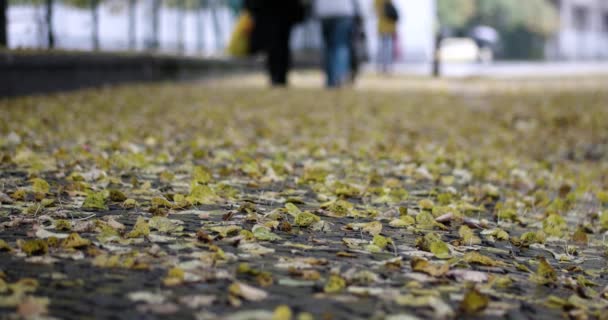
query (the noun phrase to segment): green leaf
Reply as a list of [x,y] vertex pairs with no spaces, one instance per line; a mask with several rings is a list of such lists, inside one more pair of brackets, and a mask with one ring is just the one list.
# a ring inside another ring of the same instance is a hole
[[475,264],[487,266],[491,266],[495,267],[498,266],[502,266],[503,264],[502,262],[495,260],[487,256],[481,254],[477,252],[469,252],[464,255],[463,260],[470,264]]
[[88,209],[103,210],[107,210],[107,207],[105,203],[105,197],[103,192],[88,192],[84,202],[81,208]]
[[169,233],[180,232],[184,230],[184,227],[180,225],[165,217],[155,216],[150,219],[148,223],[150,228],[158,231],[162,233]]
[[50,190],[50,186],[47,181],[44,180],[39,178],[34,178],[36,179],[32,179],[32,190],[36,193],[47,194]]
[[192,179],[192,183],[195,184],[207,184],[211,182],[212,178],[211,172],[205,167],[201,166],[197,166],[193,168]]
[[556,283],[557,279],[557,272],[549,263],[544,257],[539,257],[539,263],[537,269],[536,274],[532,275],[532,280],[540,284]]
[[332,274],[328,279],[324,287],[324,292],[332,294],[333,293],[338,293],[344,290],[346,286],[346,282],[345,279],[338,275]]
[[470,314],[480,313],[478,312],[482,311],[487,308],[490,300],[487,296],[483,294],[476,289],[474,288],[468,290],[465,294],[464,298],[459,308],[465,313]]
[[109,199],[113,202],[123,202],[128,199],[127,198],[124,193],[123,193],[120,191],[115,189],[111,189],[109,192]]
[[557,214],[551,214],[543,220],[543,230],[547,235],[555,237],[563,237],[567,228],[566,221],[562,217]]
[[350,223],[346,225],[346,229],[351,229],[355,231],[359,231],[360,230],[364,232],[368,233],[371,235],[376,235],[382,232],[383,226],[379,221],[371,221],[373,222],[363,223]]
[[599,200],[602,205],[608,205],[608,191],[598,191],[596,194],[597,199]]
[[150,228],[148,224],[143,217],[139,217],[136,222],[136,223],[133,228],[132,231],[127,234],[127,238],[136,238],[148,236],[150,233]]
[[213,204],[217,201],[217,196],[209,186],[205,185],[193,185],[191,189],[190,195],[185,199],[194,205],[202,204],[200,205]]
[[234,225],[231,225],[227,226],[219,226],[211,227],[209,230],[213,231],[217,233],[222,237],[225,238],[229,236],[234,235],[240,232],[242,229],[241,227]]
[[292,320],[293,314],[293,313],[289,306],[285,305],[279,305],[274,311],[271,320]]
[[449,263],[445,263],[440,266],[435,265],[431,263],[425,259],[417,257],[414,257],[410,263],[413,271],[425,273],[431,276],[435,277],[439,277],[445,275],[449,270]]
[[600,214],[600,225],[603,230],[608,230],[608,210],[607,210]]
[[402,215],[399,219],[395,219],[389,222],[389,226],[393,227],[394,228],[403,228],[414,225],[416,223],[415,219],[411,216],[407,215],[403,216]]
[[347,201],[339,199],[339,200],[334,201],[327,203],[321,205],[321,208],[323,208],[328,211],[329,211],[329,215],[333,217],[344,217],[348,216],[353,208],[353,205]]
[[297,206],[292,203],[287,203],[286,205],[285,203],[285,208],[288,214],[289,214],[294,217],[295,217],[300,213],[302,212]]
[[89,246],[92,242],[90,240],[81,238],[79,234],[75,233],[71,233],[67,238],[63,240],[62,245],[65,248],[81,248]]
[[475,235],[473,231],[467,226],[466,225],[462,225],[459,230],[459,234],[462,239],[464,245],[468,245],[468,246],[481,244],[481,239]]
[[36,255],[43,255],[47,253],[48,251],[48,245],[46,241],[41,239],[35,239],[31,240],[28,240],[18,243],[21,250],[29,256]]
[[432,200],[428,199],[423,199],[418,202],[418,205],[421,209],[431,211],[435,205],[434,204]]
[[12,251],[12,249],[9,245],[5,240],[0,239],[0,252],[7,251]]
[[163,197],[153,197],[151,200],[151,204],[153,207],[160,208],[171,208],[173,207],[172,203]]
[[303,227],[307,227],[319,221],[320,221],[320,217],[311,213],[306,211],[307,212],[301,212],[296,215],[294,223],[296,226]]
[[450,251],[448,245],[442,241],[440,235],[432,232],[425,235],[425,236],[416,240],[416,245],[422,250],[433,253],[438,258],[442,259],[446,259],[450,258]]
[[255,238],[262,241],[275,241],[283,239],[279,236],[271,232],[270,229],[265,226],[261,225],[257,225],[252,228],[252,232]]
[[421,211],[416,217],[416,227],[420,228],[421,229],[432,229],[435,227],[437,227],[443,230],[447,230],[447,227],[440,223],[436,222],[435,217],[430,213],[426,211]]
[[377,235],[374,235],[372,242],[373,245],[375,245],[381,249],[385,249],[390,243],[393,243],[391,239],[380,235],[379,234],[375,234]]
[[55,225],[55,229],[59,231],[69,231],[72,229],[72,225],[71,221],[64,219],[57,219],[59,220],[55,220],[54,225]]

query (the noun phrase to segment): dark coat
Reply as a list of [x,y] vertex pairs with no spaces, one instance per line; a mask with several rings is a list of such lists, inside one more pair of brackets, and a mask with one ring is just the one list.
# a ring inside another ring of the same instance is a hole
[[291,29],[293,25],[304,20],[306,15],[306,7],[303,0],[245,0],[244,6],[253,16],[255,26],[251,36],[250,49],[253,53],[268,50],[272,43],[276,37],[277,32],[283,32]]

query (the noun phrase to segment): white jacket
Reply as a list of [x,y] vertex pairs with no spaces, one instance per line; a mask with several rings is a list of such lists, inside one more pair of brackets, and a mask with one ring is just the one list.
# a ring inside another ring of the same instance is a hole
[[313,4],[313,11],[316,16],[320,18],[337,17],[349,17],[355,15],[356,9],[354,3],[355,0],[315,0]]

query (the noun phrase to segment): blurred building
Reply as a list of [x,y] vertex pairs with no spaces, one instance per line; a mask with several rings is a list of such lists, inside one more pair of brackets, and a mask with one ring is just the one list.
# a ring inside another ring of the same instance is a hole
[[554,5],[557,7],[560,17],[560,28],[556,35],[548,41],[546,48],[546,54],[547,58],[557,60],[585,60],[608,59],[608,0],[553,0]]

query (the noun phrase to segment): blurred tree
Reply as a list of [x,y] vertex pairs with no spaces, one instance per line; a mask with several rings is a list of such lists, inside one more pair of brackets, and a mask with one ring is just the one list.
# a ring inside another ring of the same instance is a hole
[[55,46],[55,41],[53,25],[53,14],[54,0],[47,0],[45,1],[46,5],[46,15],[45,17],[47,29],[47,38],[48,48],[52,50]]
[[449,28],[453,33],[464,34],[471,27],[478,25],[486,25],[495,28],[502,37],[502,56],[508,58],[542,58],[544,41],[559,28],[559,15],[551,0],[527,0],[524,6],[519,1],[509,0],[437,0],[437,13],[441,26]]
[[197,32],[196,40],[197,46],[197,51],[199,54],[203,54],[204,50],[204,39],[203,14],[203,10],[206,6],[208,1],[204,0],[198,0],[198,7],[196,16]]
[[100,49],[99,32],[99,6],[100,0],[90,0],[91,20],[92,26],[91,33],[93,50],[97,51],[98,50]]
[[160,10],[162,5],[161,0],[151,0],[150,12],[150,16],[149,20],[151,24],[151,32],[150,39],[146,41],[146,47],[150,50],[154,51],[159,49],[160,45],[159,39],[160,21]]
[[[203,14],[204,10],[209,10],[211,13],[211,17],[213,24],[214,31],[213,33],[217,35],[219,34],[219,22],[217,12],[218,2],[214,0],[165,0],[165,4],[169,7],[174,7],[183,10],[177,16],[180,16],[177,27],[178,35],[178,49],[182,52],[183,40],[183,11],[194,11],[196,15],[196,45],[198,53],[203,53],[204,49],[204,39]],[[227,0],[228,4],[232,9],[240,8],[243,0]],[[219,47],[221,44],[221,39],[216,37]],[[225,3],[225,0],[221,0],[220,3]]]
[[84,9],[89,9],[91,16],[91,38],[92,46],[93,50],[99,50],[100,46],[99,35],[99,5],[104,0],[61,0],[68,5]]
[[548,0],[527,0],[525,6],[518,2],[510,0],[477,0],[476,3],[477,10],[472,22],[488,25],[494,27],[499,30],[510,30],[518,28],[524,28],[530,32],[538,34],[542,36],[548,36],[557,30],[559,23],[558,12],[554,5]]
[[503,47],[502,54],[503,58],[518,59],[526,59],[530,58],[539,59],[543,58],[544,54],[544,41],[557,30],[559,26],[559,16],[556,7],[552,4],[550,0],[527,0],[525,6],[513,0],[477,0],[477,9],[475,17],[471,20],[470,24],[481,24],[494,27],[501,34]]
[[241,10],[243,7],[243,0],[228,0],[228,4],[233,13],[233,14],[237,15]]
[[128,37],[129,49],[131,50],[135,50],[136,48],[136,0],[129,0],[128,3]]
[[3,47],[7,47],[8,43],[7,38],[7,27],[8,23],[7,18],[7,0],[0,0],[0,48]]
[[475,14],[476,8],[476,4],[475,0],[438,0],[437,5],[437,12],[440,24],[445,27],[453,29],[458,29],[464,27]]
[[216,49],[222,48],[223,44],[221,34],[221,26],[218,14],[218,11],[220,4],[218,0],[210,0],[210,5],[209,9],[211,10],[212,19],[213,23],[213,34],[215,35]]
[[177,52],[181,54],[184,50],[184,11],[187,9],[197,9],[196,1],[188,0],[167,0],[167,6],[174,8],[176,11],[176,42]]

